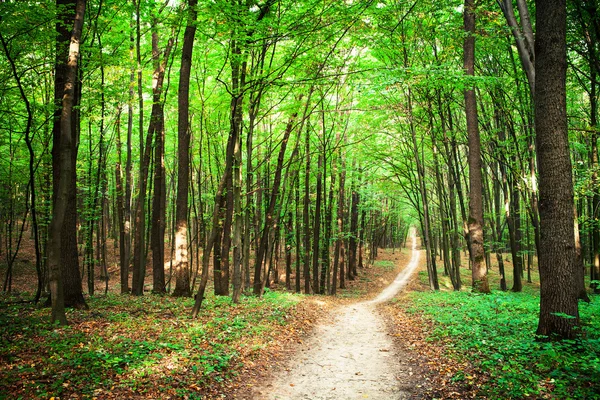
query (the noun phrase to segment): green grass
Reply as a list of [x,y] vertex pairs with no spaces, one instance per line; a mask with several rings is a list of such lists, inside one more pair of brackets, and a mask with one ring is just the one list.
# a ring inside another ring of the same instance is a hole
[[381,269],[386,272],[393,271],[398,267],[394,261],[386,260],[375,260],[373,266]]
[[243,297],[240,305],[232,305],[229,298],[208,296],[198,319],[193,321],[189,316],[193,300],[149,295],[138,298],[113,294],[88,299],[90,311],[69,310],[67,316],[72,325],[62,328],[49,326],[49,309],[37,309],[29,305],[11,305],[0,312],[0,398],[48,398],[52,396],[68,396],[74,393],[90,398],[101,395],[101,391],[124,390],[128,392],[146,393],[177,388],[177,396],[190,396],[199,392],[197,388],[225,380],[235,374],[243,359],[268,343],[273,332],[285,325],[291,308],[300,301],[301,296],[268,291],[261,300],[254,297]]
[[[594,297],[591,304],[580,303],[582,329],[580,339],[558,343],[536,342],[534,334],[536,329],[539,309],[539,296],[532,290],[527,290],[522,293],[503,292],[496,290],[490,295],[480,295],[467,292],[415,292],[411,294],[410,312],[421,315],[435,322],[429,340],[442,340],[455,357],[467,359],[483,374],[489,378],[478,393],[480,397],[494,399],[546,398],[571,399],[600,399],[600,318],[600,298]],[[464,379],[460,372],[455,375],[454,380]]]

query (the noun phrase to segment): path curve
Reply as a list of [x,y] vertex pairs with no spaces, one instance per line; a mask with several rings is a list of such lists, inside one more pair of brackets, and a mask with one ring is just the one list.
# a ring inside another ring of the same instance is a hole
[[328,324],[318,326],[312,336],[306,341],[287,366],[279,371],[274,379],[268,386],[259,390],[255,398],[270,400],[297,399],[326,400],[342,399],[347,400],[361,399],[382,400],[409,399],[415,384],[411,365],[395,347],[391,338],[388,334],[383,318],[378,314],[375,305],[392,299],[406,284],[418,266],[419,253],[416,249],[416,233],[412,228],[412,255],[409,263],[391,284],[374,299],[342,307],[336,310],[334,320]]

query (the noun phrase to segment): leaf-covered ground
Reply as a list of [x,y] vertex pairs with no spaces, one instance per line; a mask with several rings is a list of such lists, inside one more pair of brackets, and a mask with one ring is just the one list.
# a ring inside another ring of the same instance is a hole
[[[287,356],[287,352],[305,337],[319,319],[325,318],[331,308],[337,304],[373,296],[392,281],[398,267],[406,257],[406,252],[389,253],[372,267],[361,270],[359,279],[348,283],[348,289],[339,292],[339,297],[298,295],[279,290],[268,291],[261,300],[252,296],[244,297],[240,305],[232,305],[229,298],[208,296],[198,319],[192,320],[189,316],[193,300],[147,294],[141,298],[111,293],[88,297],[89,310],[68,310],[69,327],[49,326],[49,310],[26,303],[10,303],[15,297],[4,296],[0,302],[0,398],[20,399],[43,398],[161,398],[216,399],[240,397],[269,374],[269,365]],[[28,298],[24,292],[18,298]]]
[[[271,374],[271,366],[282,363],[297,344],[305,340],[315,324],[323,321],[337,305],[372,297],[393,280],[399,268],[408,261],[408,251],[398,252],[382,251],[374,266],[360,270],[360,277],[335,297],[298,295],[275,288],[260,299],[248,296],[238,305],[231,305],[230,299],[208,296],[198,320],[189,319],[192,299],[178,299],[147,294],[139,298],[111,293],[87,298],[91,310],[68,310],[70,325],[64,328],[49,327],[49,310],[26,303],[8,303],[15,300],[30,298],[25,294],[0,297],[0,399],[62,398],[134,399],[138,398],[169,399],[243,399]],[[495,270],[490,271],[495,293],[487,296],[470,294],[468,285],[459,293],[452,292],[447,279],[440,275],[442,291],[434,293],[427,290],[424,266],[405,293],[380,309],[388,316],[390,332],[420,377],[420,396],[431,399],[462,399],[477,398],[500,399],[600,399],[600,299],[592,295],[592,303],[580,305],[583,327],[581,340],[558,344],[541,343],[534,340],[539,300],[535,274],[533,283],[525,284],[524,293],[499,292]],[[469,271],[464,270],[463,281],[470,282]]]

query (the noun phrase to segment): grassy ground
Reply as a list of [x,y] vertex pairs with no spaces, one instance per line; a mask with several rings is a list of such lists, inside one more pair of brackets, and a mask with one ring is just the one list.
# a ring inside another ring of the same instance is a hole
[[[600,299],[593,295],[591,303],[580,303],[581,335],[578,340],[555,343],[546,343],[534,340],[539,308],[539,277],[533,272],[531,284],[524,281],[524,290],[520,293],[499,291],[499,275],[493,268],[489,275],[494,292],[489,295],[472,294],[468,285],[460,292],[453,292],[446,277],[441,277],[443,291],[429,292],[426,272],[421,271],[412,292],[400,298],[387,310],[395,320],[395,330],[398,335],[410,338],[410,347],[424,356],[423,362],[429,365],[429,398],[535,399],[540,398],[571,399],[600,399]],[[470,284],[470,270],[463,269],[463,282]],[[510,289],[512,282],[512,266],[508,266],[507,278]]]
[[193,300],[146,294],[142,297],[123,296],[112,291],[107,294],[88,297],[89,310],[68,310],[69,327],[58,327],[49,325],[49,309],[13,301],[30,298],[31,294],[16,289],[17,296],[0,295],[0,399],[67,398],[129,399],[136,398],[166,399],[170,398],[205,399],[239,398],[248,387],[258,383],[268,372],[268,368],[306,335],[317,321],[326,318],[335,305],[373,296],[392,281],[399,267],[406,263],[408,251],[387,253],[372,266],[361,270],[356,280],[347,282],[347,289],[339,291],[338,297],[297,295],[280,289],[268,290],[262,300],[252,296],[244,296],[240,305],[233,305],[227,297],[207,296],[198,319],[192,320],[189,316]]

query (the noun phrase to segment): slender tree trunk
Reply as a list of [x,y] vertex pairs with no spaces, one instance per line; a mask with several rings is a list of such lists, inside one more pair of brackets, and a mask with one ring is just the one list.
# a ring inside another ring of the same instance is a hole
[[[34,240],[35,262],[37,277],[37,287],[34,302],[37,303],[40,299],[43,288],[43,278],[41,262],[39,232],[36,203],[35,168],[35,155],[32,143],[31,131],[33,120],[33,113],[29,99],[26,94],[21,81],[20,76],[17,71],[15,62],[13,57],[10,53],[7,43],[0,32],[0,41],[9,62],[12,74],[14,78],[27,111],[27,121],[24,138],[28,150],[29,160],[28,166],[29,172],[28,190],[31,195],[31,215]],[[12,275],[10,273],[12,269],[12,261],[7,269],[7,277]],[[0,235],[0,243],[2,243],[2,239]],[[24,220],[23,227],[26,224]],[[28,208],[26,203],[26,210]]]
[[320,280],[320,270],[321,264],[320,260],[321,220],[322,196],[322,181],[323,155],[319,153],[317,164],[317,182],[316,191],[315,214],[313,221],[313,243],[312,257],[313,289],[314,293],[322,293],[320,285],[324,284]]
[[165,252],[164,240],[166,223],[166,173],[164,163],[164,142],[165,138],[164,121],[164,117],[161,111],[155,132],[154,159],[154,193],[152,201],[152,213],[151,240],[153,271],[153,293],[166,294],[165,270],[164,266]]
[[207,239],[207,243],[202,256],[202,267],[201,278],[197,294],[195,296],[195,303],[192,312],[192,318],[196,318],[203,302],[209,275],[209,262],[212,250],[218,245],[217,238],[220,230],[218,226],[222,201],[221,200],[225,187],[227,177],[223,175],[219,184],[219,186],[215,195],[215,199],[211,222],[211,232]]
[[325,235],[323,249],[322,253],[323,267],[326,273],[326,290],[322,290],[322,293],[331,293],[331,289],[338,283],[332,283],[331,278],[331,259],[330,255],[331,251],[332,229],[334,194],[335,190],[337,170],[335,161],[331,161],[333,165],[331,175],[325,219]]
[[[150,163],[152,141],[155,135],[159,137],[154,140],[158,144],[164,142],[164,116],[163,89],[166,67],[174,41],[174,36],[170,37],[165,48],[162,60],[160,58],[160,52],[158,46],[158,34],[155,29],[152,35],[154,68],[153,81],[153,101],[150,121],[145,143],[142,160],[140,166],[140,192],[138,198],[138,204],[136,212],[136,224],[134,256],[134,266],[132,288],[132,294],[137,296],[143,295],[146,266],[146,226],[145,222],[146,198],[146,193]],[[157,165],[154,174],[161,175],[155,183],[155,198],[158,194],[157,205],[152,208],[160,214],[155,217],[154,226],[159,225],[153,236],[153,249],[159,254],[153,254],[153,271],[156,271],[157,284],[156,289],[164,291],[164,226],[165,212],[164,203],[166,195],[163,179],[165,166]],[[162,281],[156,263],[159,259],[163,274]],[[156,16],[153,20],[153,25],[157,25],[158,21]],[[162,161],[162,149],[157,150]]]
[[427,265],[429,282],[431,290],[439,290],[439,284],[435,259],[432,254],[431,244],[432,240],[431,224],[429,208],[429,203],[425,179],[425,169],[422,162],[417,143],[416,134],[413,120],[412,103],[412,94],[409,88],[408,95],[409,120],[413,154],[415,158],[418,180],[418,187],[421,197],[423,210],[422,221],[422,228],[423,235],[422,239],[425,243],[427,259]]
[[286,267],[285,278],[285,282],[286,290],[291,290],[292,259],[292,251],[294,230],[293,227],[293,216],[291,212],[288,212],[285,224],[285,230],[284,234],[285,238],[285,263]]
[[518,178],[514,175],[511,181],[511,196],[512,198],[510,202],[509,229],[511,229],[511,243],[513,267],[513,287],[510,289],[514,292],[522,292],[523,258],[521,252],[522,244],[520,202],[520,193],[515,182]]
[[130,52],[131,66],[128,103],[127,142],[125,173],[125,186],[123,212],[123,218],[124,240],[120,248],[121,294],[129,293],[130,289],[129,284],[129,272],[131,257],[131,209],[132,187],[132,147],[133,125],[133,108],[135,77],[134,50],[135,41],[132,28],[130,36]]
[[348,243],[348,266],[347,270],[349,279],[354,280],[357,275],[357,270],[356,266],[357,260],[358,219],[358,209],[359,195],[352,181],[350,216],[350,229]]
[[257,248],[254,272],[254,295],[262,296],[262,284],[261,271],[263,268],[263,262],[267,259],[269,254],[268,249],[268,244],[270,241],[270,236],[271,230],[275,227],[277,216],[274,214],[279,195],[285,154],[289,138],[294,126],[297,115],[295,112],[290,118],[286,127],[280,147],[275,174],[265,219],[265,224],[262,230],[262,233],[258,249]]
[[117,162],[115,166],[116,196],[116,205],[118,218],[119,232],[119,248],[121,293],[128,293],[128,263],[126,255],[126,234],[125,236],[126,223],[124,213],[124,191],[122,173],[122,152],[121,131],[120,127],[121,123],[121,110],[119,107],[117,111],[116,132]]
[[310,128],[307,122],[305,141],[305,154],[306,162],[304,180],[303,216],[303,236],[304,240],[303,244],[304,256],[304,283],[305,281],[304,289],[306,294],[311,293],[310,286],[310,228],[309,224],[310,216],[309,217],[310,192]]
[[[331,295],[336,295],[337,287],[337,283],[338,275],[340,283],[339,286],[341,289],[345,288],[344,254],[344,225],[345,203],[345,181],[346,165],[344,159],[345,155],[341,149],[338,149],[339,155],[338,159],[339,165],[339,185],[338,189],[337,220],[337,236],[335,245],[333,278],[331,290]],[[335,142],[342,143],[338,137]]]
[[[153,131],[148,133],[146,140],[146,144],[144,144],[144,133],[143,92],[141,50],[141,15],[140,6],[142,0],[133,0],[135,7],[136,20],[135,24],[136,36],[135,44],[136,50],[137,74],[138,118],[140,163],[138,182],[139,190],[135,212],[135,226],[133,258],[132,289],[130,294],[137,295],[143,295],[143,290],[146,266],[145,233],[145,223],[146,217],[145,210],[148,167],[150,160],[149,152],[151,147]],[[153,124],[150,124],[150,130],[153,130]]]

